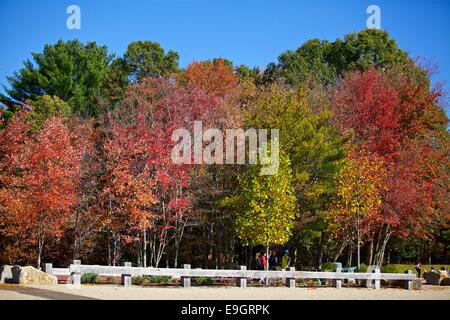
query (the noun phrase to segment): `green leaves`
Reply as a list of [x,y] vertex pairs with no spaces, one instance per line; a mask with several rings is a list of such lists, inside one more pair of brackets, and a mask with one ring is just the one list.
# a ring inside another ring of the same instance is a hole
[[76,40],[66,42],[61,40],[54,45],[46,45],[42,53],[32,53],[34,61],[26,60],[23,68],[7,79],[12,88],[5,91],[14,99],[23,102],[29,99],[34,100],[43,95],[57,96],[71,105],[72,113],[84,116],[90,116],[98,114],[98,104],[97,97],[102,95],[103,81],[107,72],[112,56],[108,55],[106,46],[99,46],[94,42],[89,42],[85,45]]
[[26,118],[31,124],[33,129],[36,130],[41,128],[45,120],[54,116],[59,115],[66,117],[70,116],[72,111],[70,107],[67,103],[56,96],[53,97],[45,95],[36,99],[36,101],[28,101],[28,104],[32,105],[32,111],[27,114]]
[[292,233],[292,229],[296,213],[296,201],[291,182],[292,176],[288,158],[285,154],[280,153],[280,164],[278,173],[271,175],[260,175],[260,164],[256,165],[249,165],[248,170],[243,175],[239,176],[239,183],[237,191],[234,196],[222,202],[225,204],[232,204],[236,211],[236,232],[238,236],[242,241],[244,245],[258,245],[283,244],[288,241]]
[[277,79],[281,79],[288,84],[294,87],[307,83],[329,85],[333,85],[345,72],[355,70],[363,71],[374,67],[379,68],[386,68],[393,65],[402,64],[407,61],[407,53],[399,48],[394,40],[389,37],[388,33],[374,29],[367,29],[357,33],[351,33],[345,36],[344,40],[338,39],[334,42],[330,42],[317,39],[310,40],[301,45],[296,51],[286,51],[279,56],[277,65],[268,64],[265,74],[265,78],[271,82]]
[[331,123],[331,112],[325,111],[313,113],[308,103],[309,90],[301,88],[296,92],[285,91],[276,86],[272,86],[266,89],[261,90],[245,112],[246,123],[250,126],[258,128],[279,128],[281,148],[290,157],[293,178],[292,182],[302,211],[315,210],[327,206],[333,194],[333,180],[340,167],[340,161],[345,155],[344,147],[345,137],[340,136]]
[[124,55],[124,60],[126,64],[130,79],[133,82],[138,82],[143,78],[151,76],[154,77],[166,76],[178,72],[178,65],[179,53],[170,50],[166,53],[159,43],[147,41],[137,41],[129,44],[127,51]]

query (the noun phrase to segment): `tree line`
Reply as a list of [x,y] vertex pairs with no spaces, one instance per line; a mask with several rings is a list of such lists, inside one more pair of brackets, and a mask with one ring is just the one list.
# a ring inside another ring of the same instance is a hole
[[[368,29],[331,42],[317,39],[307,41],[294,51],[288,50],[263,70],[233,63],[223,58],[194,62],[183,69],[178,66],[179,54],[150,41],[131,42],[123,56],[118,57],[94,42],[64,41],[46,45],[41,53],[34,53],[24,66],[7,79],[6,95],[1,95],[0,152],[0,264],[41,264],[43,260],[66,266],[74,258],[93,264],[117,265],[129,260],[140,266],[178,266],[184,262],[205,268],[233,268],[238,264],[252,266],[254,253],[271,249],[290,249],[293,266],[319,268],[326,262],[340,261],[348,265],[425,261],[448,262],[449,228],[449,149],[448,118],[444,110],[445,98],[442,87],[431,84],[432,68],[411,57],[384,31]],[[172,132],[178,128],[193,128],[193,121],[202,121],[205,128],[278,128],[280,132],[279,171],[274,175],[259,175],[261,163],[242,165],[174,164],[169,157],[173,147]]]

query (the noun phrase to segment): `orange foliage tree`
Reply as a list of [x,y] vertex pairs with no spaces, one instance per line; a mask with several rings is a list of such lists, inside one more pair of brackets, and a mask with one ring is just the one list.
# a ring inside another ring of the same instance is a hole
[[[44,124],[41,130],[35,133],[30,132],[30,125],[25,121],[23,113],[19,113],[0,133],[0,152],[2,160],[0,166],[0,200],[2,215],[6,220],[13,222],[6,227],[19,227],[12,232],[26,235],[34,247],[37,258],[37,266],[40,267],[42,253],[47,240],[61,236],[68,218],[77,200],[77,185],[80,175],[80,153],[70,130],[65,123],[63,118],[58,116],[48,119]],[[13,231],[6,228],[6,233]]]

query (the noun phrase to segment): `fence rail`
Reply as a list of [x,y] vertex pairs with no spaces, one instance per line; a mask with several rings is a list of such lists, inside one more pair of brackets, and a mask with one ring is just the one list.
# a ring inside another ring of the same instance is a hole
[[189,264],[183,265],[183,268],[174,268],[132,267],[130,262],[126,262],[124,266],[82,265],[80,260],[75,260],[68,268],[53,268],[51,263],[45,264],[45,272],[57,276],[70,276],[71,283],[75,285],[81,285],[81,274],[92,273],[105,276],[121,276],[123,285],[127,286],[131,286],[131,277],[144,275],[153,276],[163,276],[180,277],[182,287],[190,287],[191,278],[200,277],[225,278],[235,278],[238,286],[243,288],[247,286],[247,278],[253,278],[276,279],[278,278],[285,279],[287,287],[294,288],[296,279],[326,279],[333,280],[335,288],[340,288],[343,280],[361,280],[366,281],[366,286],[372,288],[376,289],[380,288],[380,280],[397,280],[402,281],[404,289],[413,289],[413,281],[418,279],[410,269],[403,274],[391,273],[381,273],[379,268],[375,268],[372,272],[362,273],[352,273],[344,272],[339,268],[334,272],[300,271],[296,271],[292,266],[289,270],[277,271],[269,271],[247,270],[245,266],[241,266],[239,270],[207,269],[191,269]]

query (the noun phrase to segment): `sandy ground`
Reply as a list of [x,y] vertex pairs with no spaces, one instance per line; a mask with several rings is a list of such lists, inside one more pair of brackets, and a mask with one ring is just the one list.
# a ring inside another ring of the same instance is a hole
[[291,289],[282,287],[250,287],[243,289],[235,287],[193,287],[189,288],[171,287],[142,287],[134,286],[130,288],[114,285],[83,285],[79,288],[73,288],[67,285],[61,284],[54,286],[34,286],[0,285],[0,300],[50,299],[65,300],[93,299],[146,300],[196,300],[200,299],[211,300],[272,300],[325,300],[329,299],[346,300],[398,300],[411,299],[420,300],[424,299],[443,300],[450,300],[450,287],[440,287],[426,286],[421,290],[411,290],[382,288],[378,290],[363,288],[295,288]]

